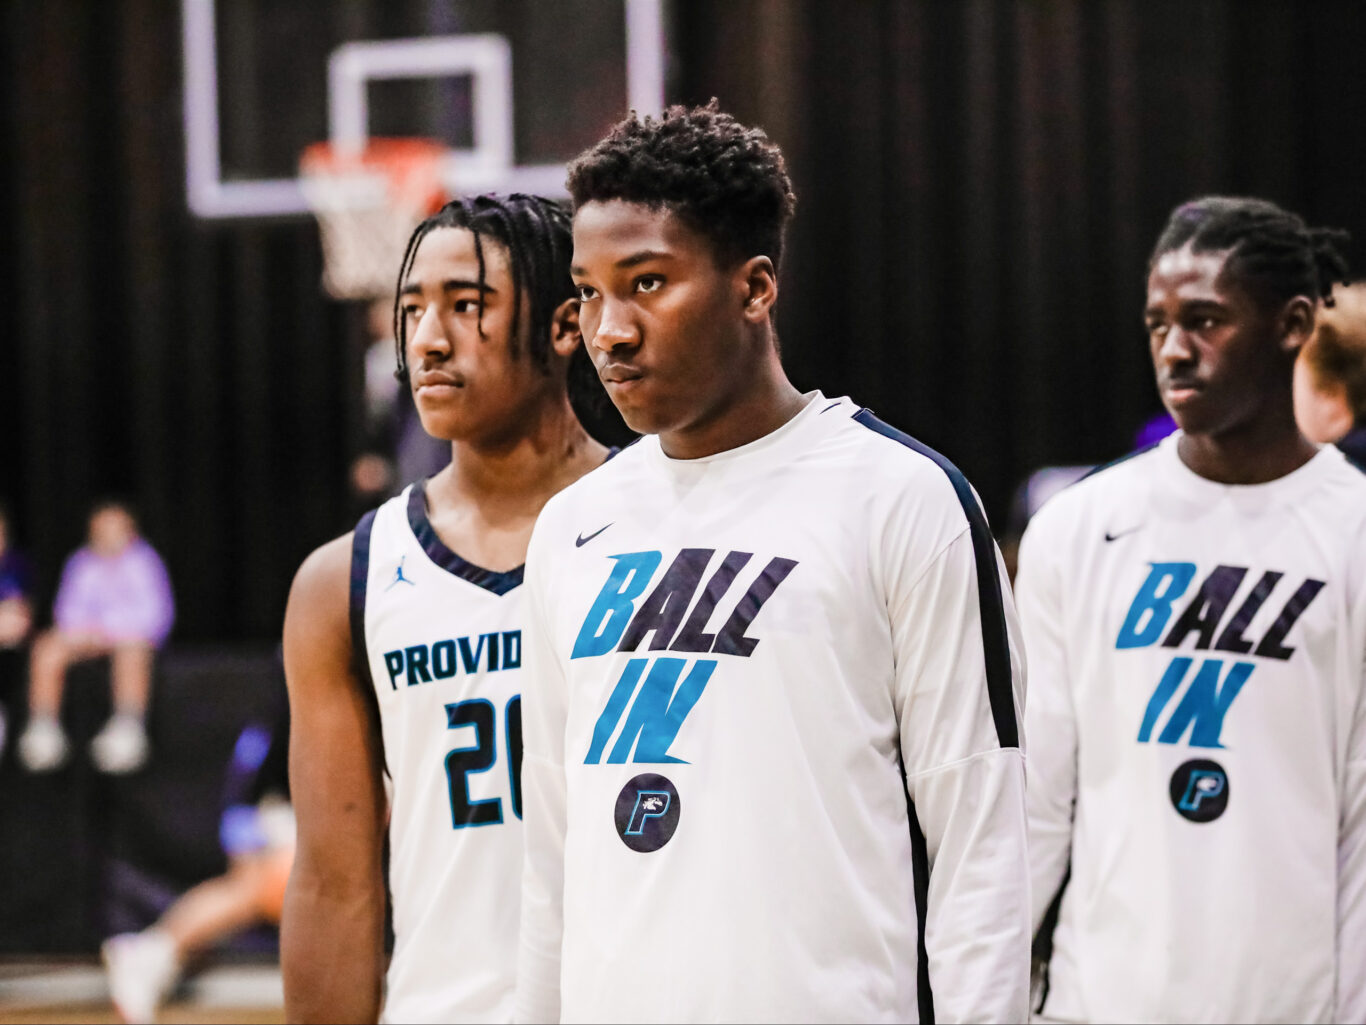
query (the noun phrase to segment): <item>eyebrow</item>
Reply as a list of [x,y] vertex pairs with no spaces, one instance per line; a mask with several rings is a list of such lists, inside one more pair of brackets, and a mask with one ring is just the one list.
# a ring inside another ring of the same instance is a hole
[[[482,285],[477,281],[462,279],[447,279],[442,284],[442,291],[449,291],[469,290],[480,291],[485,294],[495,294],[497,290],[486,283]],[[411,280],[403,286],[400,295],[420,294],[422,290],[421,282]]]
[[[672,254],[664,251],[646,249],[632,254],[617,261],[613,266],[617,269],[627,269],[652,260],[672,258]],[[578,265],[571,265],[571,274],[585,276],[587,272],[584,268]]]

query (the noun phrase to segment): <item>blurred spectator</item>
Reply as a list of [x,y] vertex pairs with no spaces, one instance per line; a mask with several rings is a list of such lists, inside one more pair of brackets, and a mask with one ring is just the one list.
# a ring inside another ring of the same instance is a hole
[[1301,430],[1309,439],[1319,443],[1334,443],[1359,465],[1366,466],[1366,282],[1348,286],[1338,286],[1334,291],[1334,305],[1320,308],[1314,335],[1302,350],[1295,368],[1295,414]]
[[66,669],[72,662],[108,656],[112,666],[113,714],[91,744],[92,761],[105,773],[128,773],[136,770],[146,761],[148,744],[143,722],[149,697],[154,653],[169,633],[175,615],[171,587],[163,561],[139,533],[131,511],[119,502],[102,502],[90,515],[88,544],[66,560],[54,608],[54,626],[34,639],[30,662],[29,723],[18,743],[19,758],[31,772],[53,771],[64,763],[71,747],[59,719]]
[[[23,644],[27,642],[32,626],[31,577],[27,560],[10,545],[10,525],[7,511],[0,506],[0,690],[7,694],[12,684],[20,675]],[[0,754],[5,749],[7,724],[4,707],[0,704]]]
[[392,324],[393,299],[375,299],[367,310],[367,332],[369,339],[364,358],[364,450],[352,463],[350,470],[351,491],[356,503],[355,517],[379,504],[396,491],[396,485],[428,477],[450,462],[450,443],[434,439],[423,430],[408,387],[396,379],[397,356]]
[[110,995],[124,1022],[154,1022],[158,1009],[195,956],[240,931],[262,922],[278,925],[295,849],[294,815],[288,800],[288,710],[282,694],[272,722],[252,722],[239,734],[228,769],[219,839],[229,863],[226,874],[201,883],[182,895],[152,926],[140,932],[115,935],[103,943],[101,951],[108,975]]

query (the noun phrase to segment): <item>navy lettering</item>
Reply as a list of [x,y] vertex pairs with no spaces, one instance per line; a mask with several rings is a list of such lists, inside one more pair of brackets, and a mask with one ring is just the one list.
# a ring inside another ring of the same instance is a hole
[[683,548],[655,588],[643,602],[632,618],[617,649],[621,651],[636,651],[648,632],[655,633],[649,648],[655,650],[668,648],[701,581],[701,576],[714,552],[714,549]]
[[456,651],[455,642],[449,639],[438,642],[432,646],[432,670],[435,677],[439,679],[446,679],[455,675],[457,670]]
[[1178,647],[1192,631],[1198,633],[1195,649],[1208,649],[1213,641],[1215,631],[1227,608],[1247,572],[1243,567],[1218,565],[1202,583],[1197,593],[1178,618],[1170,633],[1162,643],[1167,647]]
[[1269,571],[1264,573],[1223,631],[1215,645],[1216,650],[1228,651],[1245,654],[1253,650],[1253,643],[1245,638],[1244,634],[1252,619],[1265,602],[1283,574],[1275,571]]
[[408,686],[413,686],[420,682],[432,682],[432,677],[428,668],[428,649],[424,644],[404,648],[405,655],[407,679]]
[[703,593],[683,627],[670,646],[670,650],[686,652],[710,652],[716,635],[702,632],[721,598],[732,584],[736,575],[752,558],[752,553],[731,551],[709,580]]
[[1323,581],[1312,579],[1306,580],[1291,597],[1282,611],[1260,642],[1254,654],[1261,656],[1285,660],[1290,658],[1295,649],[1282,644],[1289,631],[1325,585]]
[[396,679],[403,672],[404,659],[402,650],[387,651],[383,656],[391,684],[391,689],[396,689]]
[[715,653],[749,656],[758,644],[758,639],[745,636],[745,632],[764,604],[797,565],[797,561],[780,557],[771,560],[740,601],[729,619],[718,634],[712,648]]

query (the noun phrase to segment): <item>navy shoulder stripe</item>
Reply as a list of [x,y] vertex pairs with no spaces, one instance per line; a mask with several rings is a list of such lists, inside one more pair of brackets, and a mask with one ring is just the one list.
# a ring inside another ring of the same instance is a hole
[[1019,731],[1014,708],[1012,674],[1003,599],[994,544],[984,515],[965,476],[948,459],[904,433],[879,420],[870,410],[863,408],[853,415],[853,419],[865,427],[905,446],[934,462],[948,477],[969,523],[975,563],[988,696],[999,744],[1005,748],[1019,747]]
[[371,678],[365,632],[365,611],[371,534],[378,509],[366,513],[358,523],[353,536],[350,578],[350,591],[349,610],[353,660],[357,677],[368,682]]
[[1139,448],[1093,468],[1073,483],[1088,479],[1100,473],[1151,451],[1158,447],[1161,442],[1160,440]]

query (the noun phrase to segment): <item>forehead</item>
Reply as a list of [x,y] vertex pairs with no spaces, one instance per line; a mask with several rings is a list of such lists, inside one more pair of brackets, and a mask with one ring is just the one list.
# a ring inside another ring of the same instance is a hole
[[614,262],[642,252],[650,252],[681,257],[711,256],[707,240],[666,207],[657,207],[621,200],[587,202],[576,211],[573,222],[574,264],[576,268],[588,269],[590,265]]
[[1179,249],[1169,251],[1160,255],[1153,265],[1148,282],[1148,296],[1150,302],[1170,300],[1193,299],[1229,301],[1233,297],[1227,282],[1221,278],[1229,251],[1195,252],[1189,244]]
[[[474,232],[464,227],[439,227],[431,231],[420,240],[404,284],[408,286],[439,287],[447,280],[477,281],[479,276],[479,259],[476,249]],[[509,279],[509,264],[505,248],[500,241],[481,233],[480,240],[485,266],[485,281],[496,290]]]

